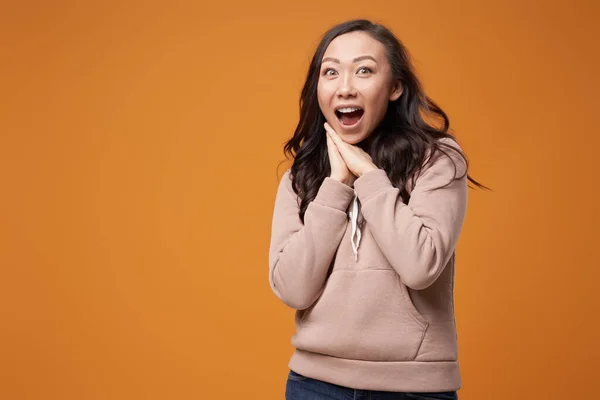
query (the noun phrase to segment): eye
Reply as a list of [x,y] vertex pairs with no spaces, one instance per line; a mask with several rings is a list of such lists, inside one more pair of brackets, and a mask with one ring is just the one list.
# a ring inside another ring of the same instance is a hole
[[358,69],[357,73],[361,75],[369,74],[373,72],[372,71],[370,68],[366,67],[362,67]]
[[327,68],[323,71],[323,75],[326,76],[332,76],[336,74],[337,73],[334,69],[328,68]]

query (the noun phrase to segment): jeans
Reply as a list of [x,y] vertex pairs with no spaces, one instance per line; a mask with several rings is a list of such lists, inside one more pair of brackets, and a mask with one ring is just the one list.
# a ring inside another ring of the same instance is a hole
[[407,392],[395,392],[368,390],[361,390],[337,385],[306,377],[290,370],[286,385],[285,399],[288,400],[459,400],[456,391],[446,392],[427,393]]

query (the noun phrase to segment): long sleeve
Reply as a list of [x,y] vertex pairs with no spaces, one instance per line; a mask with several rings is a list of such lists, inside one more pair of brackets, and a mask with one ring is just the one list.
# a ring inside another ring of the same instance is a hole
[[[362,206],[362,213],[376,242],[405,285],[416,290],[424,289],[431,285],[440,275],[454,252],[466,213],[467,199],[466,163],[452,151],[447,151],[452,157],[454,161],[439,152],[423,169],[417,179],[408,204],[404,204],[397,188],[392,185],[384,170],[379,169],[368,172],[355,181],[354,187]],[[451,181],[450,185],[443,187]]]
[[347,208],[354,195],[352,188],[331,178],[325,178],[315,198],[309,205],[305,213],[303,224],[298,215],[299,206],[297,197],[292,188],[289,169],[283,176],[278,188],[274,208],[269,256],[269,281],[271,288],[278,298],[290,307],[300,310],[308,308],[321,295],[327,276],[328,270],[347,227]]

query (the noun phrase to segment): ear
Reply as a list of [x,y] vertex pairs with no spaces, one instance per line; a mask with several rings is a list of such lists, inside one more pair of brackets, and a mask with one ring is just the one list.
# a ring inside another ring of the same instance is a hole
[[403,91],[403,87],[400,81],[396,80],[394,85],[390,94],[389,99],[391,101],[396,101],[401,95]]

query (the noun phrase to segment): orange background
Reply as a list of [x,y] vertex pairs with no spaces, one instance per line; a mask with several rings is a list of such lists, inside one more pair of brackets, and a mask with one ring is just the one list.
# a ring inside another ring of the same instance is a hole
[[267,270],[271,217],[283,142],[292,134],[298,114],[298,97],[310,58],[321,34],[335,23],[360,15],[389,25],[409,48],[427,92],[450,116],[452,126],[469,157],[473,176],[495,191],[470,191],[469,210],[457,251],[456,306],[463,385],[461,400],[599,398],[598,283],[600,278],[598,169],[599,9],[597,1],[485,1],[416,1],[258,2],[109,2],[39,1],[3,2],[0,9],[0,180],[2,184],[0,232],[0,399],[283,399],[294,314],[269,291]]

